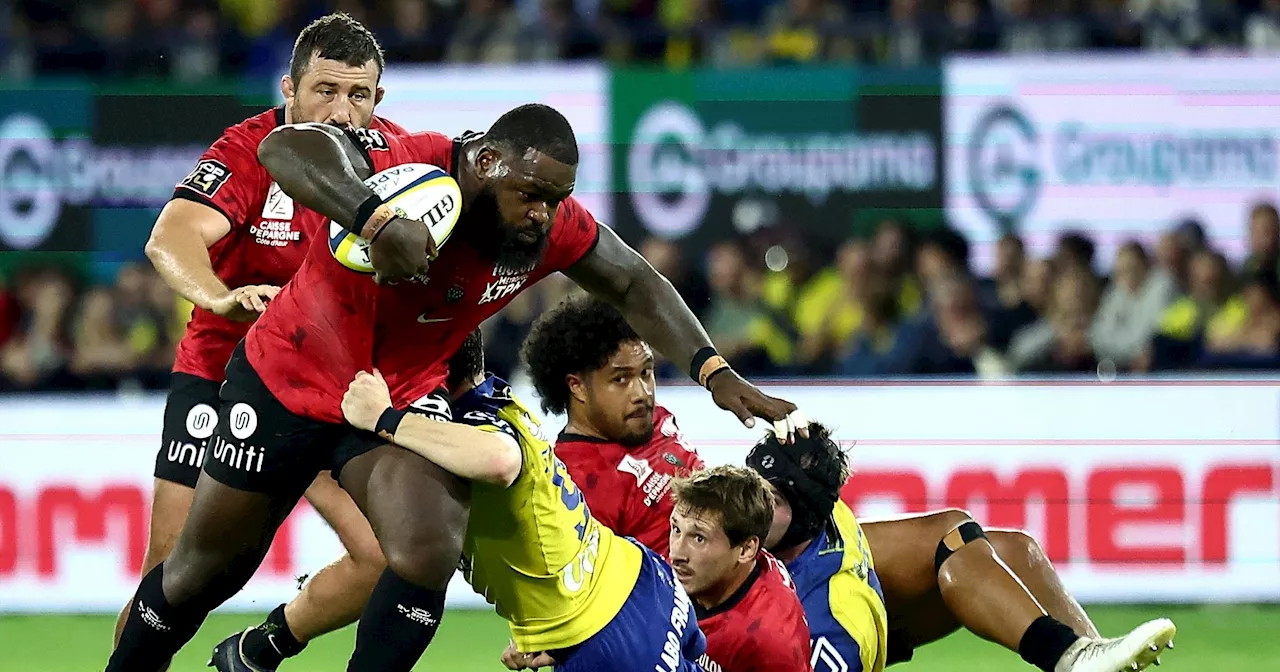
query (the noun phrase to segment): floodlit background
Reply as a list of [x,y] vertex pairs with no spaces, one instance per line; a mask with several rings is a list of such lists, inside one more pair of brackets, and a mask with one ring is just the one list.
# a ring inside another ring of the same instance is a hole
[[[1181,634],[1165,670],[1274,669],[1280,648],[1280,294],[1280,3],[1273,0],[389,0],[0,0],[0,615],[0,670],[79,671],[105,666],[114,614],[136,587],[169,367],[190,310],[153,273],[141,251],[159,208],[222,129],[279,102],[278,83],[297,30],[321,13],[340,8],[369,23],[388,51],[383,115],[413,130],[480,131],[511,106],[536,101],[557,106],[574,124],[582,150],[577,196],[673,281],[735,367],[839,429],[859,470],[844,494],[863,517],[961,505],[989,525],[1029,528],[1105,632],[1117,633],[1156,615],[1174,616]],[[264,566],[243,593],[212,617],[172,669],[201,670],[213,643],[295,594],[297,580],[336,557],[338,541],[304,502],[286,524]],[[459,580],[449,614],[421,669],[498,670],[504,625]],[[738,462],[754,438],[669,365],[660,398],[710,463]],[[527,390],[515,353],[532,320],[572,289],[555,277],[531,289],[486,325],[489,367]],[[926,672],[1027,670],[1017,657],[963,633],[919,652],[907,668]],[[344,670],[354,629],[318,641],[282,669]]]

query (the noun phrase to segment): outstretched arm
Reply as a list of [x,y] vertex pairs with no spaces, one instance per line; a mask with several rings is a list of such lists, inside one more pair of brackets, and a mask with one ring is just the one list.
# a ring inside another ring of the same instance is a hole
[[567,275],[585,289],[617,307],[637,333],[670,360],[685,367],[693,378],[708,388],[718,406],[735,414],[749,427],[754,427],[754,417],[760,417],[774,423],[782,440],[789,441],[794,430],[806,434],[808,423],[792,417],[797,406],[787,401],[770,397],[743,379],[715,352],[709,337],[675,288],[638,253],[627,245],[607,226],[599,225],[599,241],[592,251],[567,271]]
[[[349,386],[342,403],[343,415],[351,425],[359,429],[378,432],[383,438],[417,454],[463,479],[508,486],[520,475],[522,456],[515,439],[503,433],[486,431],[465,425],[436,420],[420,414],[395,412],[391,404],[388,386],[379,371],[360,372]],[[382,426],[391,421],[394,426]]]
[[425,277],[428,267],[428,257],[436,250],[426,224],[396,217],[362,180],[372,174],[372,167],[347,134],[339,128],[317,122],[282,126],[272,131],[258,146],[258,158],[284,192],[299,203],[323,215],[370,242],[369,257],[379,280],[394,281],[417,275]]

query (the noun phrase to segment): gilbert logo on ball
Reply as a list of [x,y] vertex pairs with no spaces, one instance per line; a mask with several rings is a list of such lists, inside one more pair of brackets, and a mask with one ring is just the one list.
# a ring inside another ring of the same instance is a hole
[[[441,168],[428,164],[410,163],[391,167],[368,178],[365,182],[399,217],[423,222],[427,226],[438,249],[446,243],[461,214],[461,192],[456,180]],[[329,223],[329,245],[334,258],[347,269],[371,275],[374,271],[368,255],[368,242],[334,222]]]

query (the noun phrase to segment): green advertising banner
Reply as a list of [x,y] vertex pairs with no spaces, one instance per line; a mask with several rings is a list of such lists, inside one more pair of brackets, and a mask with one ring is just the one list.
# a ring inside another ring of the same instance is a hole
[[215,84],[194,88],[152,83],[39,83],[0,87],[0,179],[0,274],[29,263],[68,263],[82,268],[94,261],[107,266],[103,273],[110,275],[113,262],[138,259],[159,209],[168,201],[176,184],[191,170],[204,150],[228,127],[271,106],[272,100],[264,86],[246,88],[236,84]]
[[937,70],[897,70],[838,68],[701,70],[673,73],[648,70],[615,70],[611,85],[615,227],[630,241],[653,235],[682,239],[691,249],[766,225],[798,227],[819,242],[840,240],[870,220],[888,214],[905,214],[922,223],[941,217],[943,167],[941,77]]

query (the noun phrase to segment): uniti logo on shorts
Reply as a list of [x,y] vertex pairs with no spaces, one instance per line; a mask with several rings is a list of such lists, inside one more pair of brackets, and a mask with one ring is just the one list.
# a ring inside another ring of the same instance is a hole
[[229,430],[235,439],[240,439],[239,443],[226,442],[221,436],[215,437],[213,457],[231,468],[261,473],[265,454],[264,449],[251,445],[246,445],[243,441],[253,436],[258,424],[257,412],[250,405],[243,403],[235,403],[229,415]]

